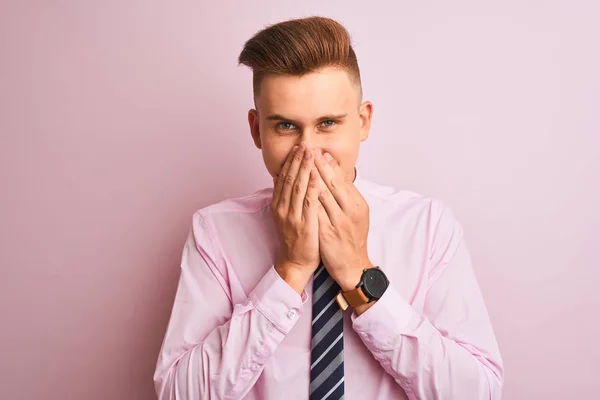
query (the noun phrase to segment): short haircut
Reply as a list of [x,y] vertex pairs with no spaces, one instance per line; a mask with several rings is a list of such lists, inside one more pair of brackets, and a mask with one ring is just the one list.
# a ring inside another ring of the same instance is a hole
[[261,82],[267,74],[300,76],[319,70],[326,67],[337,67],[346,71],[354,83],[361,87],[360,73],[356,55],[352,47],[349,33],[340,23],[330,18],[318,17],[309,17],[281,22],[267,27],[257,33],[246,42],[239,56],[238,62],[251,68],[253,72],[253,81],[254,97],[258,96]]

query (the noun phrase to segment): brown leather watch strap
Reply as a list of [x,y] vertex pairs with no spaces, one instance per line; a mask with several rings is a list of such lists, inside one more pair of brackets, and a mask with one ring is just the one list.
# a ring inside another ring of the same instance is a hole
[[344,310],[348,308],[348,305],[354,308],[361,305],[365,304],[369,302],[369,300],[360,287],[358,288],[344,292],[340,291],[336,298],[337,301],[340,307]]
[[349,305],[344,296],[341,290],[337,295],[336,298],[336,300],[338,304],[342,311],[345,311],[349,306]]
[[343,292],[344,297],[352,308],[365,304],[369,302],[369,298],[365,294],[360,287],[349,291]]

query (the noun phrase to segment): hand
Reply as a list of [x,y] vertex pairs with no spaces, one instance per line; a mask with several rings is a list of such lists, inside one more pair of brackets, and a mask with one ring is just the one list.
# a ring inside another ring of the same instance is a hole
[[320,263],[318,230],[318,210],[319,206],[317,181],[318,173],[314,165],[314,154],[303,145],[294,148],[288,157],[279,175],[275,180],[274,192],[271,207],[272,213],[280,241],[280,257],[275,266],[276,270],[285,281],[299,293],[303,291],[310,278]]
[[367,239],[369,227],[369,207],[365,200],[353,183],[349,181],[335,160],[327,152],[323,155],[317,153],[315,163],[322,180],[319,200],[323,207],[319,210],[319,244],[321,257],[330,275],[340,286],[343,291],[353,290],[359,282],[364,269],[373,267],[367,253]]

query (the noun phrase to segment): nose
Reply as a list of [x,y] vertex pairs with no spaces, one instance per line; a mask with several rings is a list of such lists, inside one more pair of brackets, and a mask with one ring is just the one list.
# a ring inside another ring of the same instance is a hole
[[304,144],[307,149],[312,149],[314,146],[314,140],[309,136],[303,135],[300,140],[299,143],[300,144]]
[[311,131],[310,133],[304,132],[301,136],[301,137],[298,144],[303,144],[305,145],[307,149],[314,150],[318,149],[320,145],[317,137],[316,139],[315,136]]

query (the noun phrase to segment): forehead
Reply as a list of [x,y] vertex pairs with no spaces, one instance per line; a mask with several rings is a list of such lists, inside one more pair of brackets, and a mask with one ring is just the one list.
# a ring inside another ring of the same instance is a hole
[[261,113],[275,113],[293,116],[319,116],[319,114],[336,113],[357,106],[358,98],[358,90],[357,85],[353,83],[348,73],[342,69],[334,68],[327,68],[300,76],[282,75],[266,75],[261,83],[256,105]]

